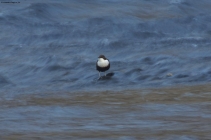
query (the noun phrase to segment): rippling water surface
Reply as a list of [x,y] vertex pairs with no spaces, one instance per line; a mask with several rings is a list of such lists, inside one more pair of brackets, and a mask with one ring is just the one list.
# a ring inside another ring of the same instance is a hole
[[[9,3],[10,1],[1,0],[0,7],[0,108],[0,137],[4,139],[27,139],[31,138],[54,139],[162,139],[181,139],[188,140],[209,139],[211,135],[211,113],[210,109],[211,105],[211,9],[211,2],[207,0],[198,1],[194,0],[162,0],[158,1],[152,0],[148,1],[128,0],[79,0],[63,1],[49,0],[43,1],[39,0],[35,1],[26,0],[15,3]],[[115,72],[114,76],[110,79],[98,80],[98,73],[95,68],[97,57],[103,53],[111,62],[110,72]]]

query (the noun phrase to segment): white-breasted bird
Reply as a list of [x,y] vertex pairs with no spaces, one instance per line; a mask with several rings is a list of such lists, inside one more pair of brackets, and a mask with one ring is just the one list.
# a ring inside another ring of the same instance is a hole
[[[96,68],[99,72],[99,79],[101,76],[100,72],[104,72],[108,70],[110,67],[110,63],[108,59],[103,55],[100,55],[98,58],[97,62],[96,63]],[[106,77],[106,72],[105,75]]]

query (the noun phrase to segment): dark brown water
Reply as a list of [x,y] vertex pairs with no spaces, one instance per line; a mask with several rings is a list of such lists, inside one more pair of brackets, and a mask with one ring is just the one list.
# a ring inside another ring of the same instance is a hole
[[[141,139],[152,140],[209,140],[211,136],[211,46],[211,0],[162,0],[158,1],[154,0],[143,1],[133,0],[65,0],[61,1],[55,0],[37,1],[26,0],[15,3],[6,3],[2,0],[0,4],[0,139],[76,139],[90,139],[137,140]],[[97,57],[102,53],[111,61],[111,67],[109,71],[115,73],[112,78],[98,81],[98,73],[95,68]]]
[[211,105],[211,85],[203,85],[199,86],[192,86],[158,89],[127,90],[119,91],[87,92],[59,92],[26,94],[17,96],[13,99],[5,100],[1,100],[0,105],[1,112],[0,116],[1,122],[0,130],[2,139],[58,139],[128,139],[170,139],[195,140],[210,139],[211,135],[211,113],[210,109]]

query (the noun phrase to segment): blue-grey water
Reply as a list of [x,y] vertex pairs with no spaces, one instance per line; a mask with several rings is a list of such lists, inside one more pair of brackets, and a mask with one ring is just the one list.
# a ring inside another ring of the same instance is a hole
[[[164,139],[169,140],[207,140],[211,138],[211,28],[211,0],[141,0],[65,0],[61,1],[53,0],[37,1],[27,0],[0,0],[0,139],[92,139],[137,140],[141,139],[152,140]],[[99,54],[103,54],[110,60],[111,66],[108,72],[113,72],[114,76],[108,79],[98,80],[98,73],[95,66]]]

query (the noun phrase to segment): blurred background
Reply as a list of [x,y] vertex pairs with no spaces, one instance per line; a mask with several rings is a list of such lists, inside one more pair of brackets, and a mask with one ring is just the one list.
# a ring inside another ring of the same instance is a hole
[[[130,139],[206,139],[210,138],[211,122],[211,113],[209,109],[211,105],[211,18],[211,0],[141,0],[65,0],[61,1],[53,0],[40,1],[22,0],[17,1],[1,0],[0,5],[0,122],[0,136],[4,139],[26,139],[30,138],[59,139],[119,139],[123,140]],[[111,66],[109,72],[116,73],[112,78],[104,80],[97,80],[96,62],[99,54],[103,54],[110,60]]]

